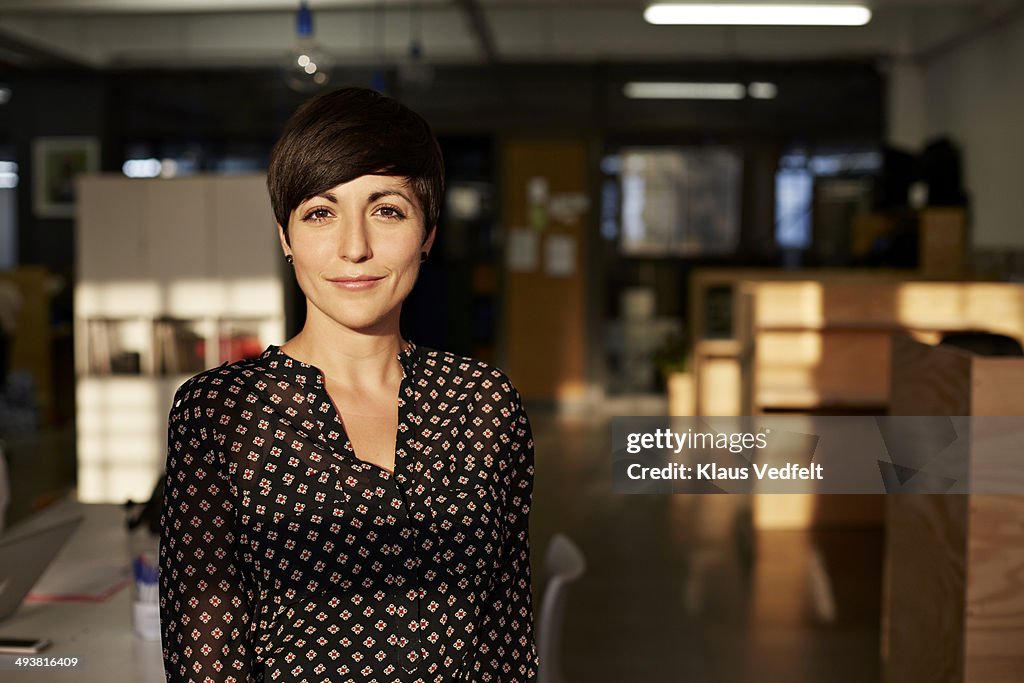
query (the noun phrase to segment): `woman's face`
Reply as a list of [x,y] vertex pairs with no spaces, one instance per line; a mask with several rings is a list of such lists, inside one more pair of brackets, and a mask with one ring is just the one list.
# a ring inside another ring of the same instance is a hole
[[419,272],[421,251],[429,251],[435,238],[433,228],[425,243],[423,212],[417,199],[402,177],[375,175],[364,175],[303,202],[290,214],[288,244],[279,225],[280,238],[285,254],[292,254],[297,281],[308,301],[307,316],[322,317],[351,330],[385,334],[397,330],[401,304],[411,291]]

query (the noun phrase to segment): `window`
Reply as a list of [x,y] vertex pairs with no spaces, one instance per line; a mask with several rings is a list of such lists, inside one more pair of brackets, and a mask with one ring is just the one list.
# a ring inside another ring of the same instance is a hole
[[621,211],[620,252],[627,256],[694,256],[731,254],[736,248],[739,240],[741,161],[739,153],[723,148],[626,148],[621,151],[618,165]]

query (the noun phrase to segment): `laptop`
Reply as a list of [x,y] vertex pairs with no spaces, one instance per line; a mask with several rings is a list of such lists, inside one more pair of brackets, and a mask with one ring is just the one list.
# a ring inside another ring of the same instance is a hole
[[0,537],[0,620],[7,618],[17,610],[23,599],[82,521],[84,516],[78,515],[58,520],[32,523],[14,527]]

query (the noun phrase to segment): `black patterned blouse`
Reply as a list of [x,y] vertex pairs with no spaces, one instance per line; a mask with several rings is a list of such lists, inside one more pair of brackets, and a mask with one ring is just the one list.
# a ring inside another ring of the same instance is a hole
[[170,413],[166,485],[162,516],[160,595],[164,663],[168,681],[382,682],[518,682],[536,679],[528,527],[534,468],[532,432],[518,393],[504,373],[486,363],[411,344],[397,356],[402,366],[395,473],[357,459],[319,371],[271,345],[260,357],[205,371],[180,386]]

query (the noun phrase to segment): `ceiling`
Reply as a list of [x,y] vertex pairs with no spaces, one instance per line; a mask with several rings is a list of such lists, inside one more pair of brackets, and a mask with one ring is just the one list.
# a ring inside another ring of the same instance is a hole
[[[873,19],[865,27],[688,27],[647,25],[641,15],[646,2],[638,0],[385,0],[310,0],[315,18],[315,38],[340,63],[356,65],[396,64],[408,59],[410,41],[419,34],[425,60],[437,64],[482,64],[500,62],[571,62],[729,60],[770,60],[856,58],[935,59],[959,44],[982,37],[988,30],[1024,10],[1024,0],[873,0]],[[23,70],[69,63],[94,68],[199,67],[265,66],[279,64],[295,44],[295,0],[0,0],[0,63]]]

